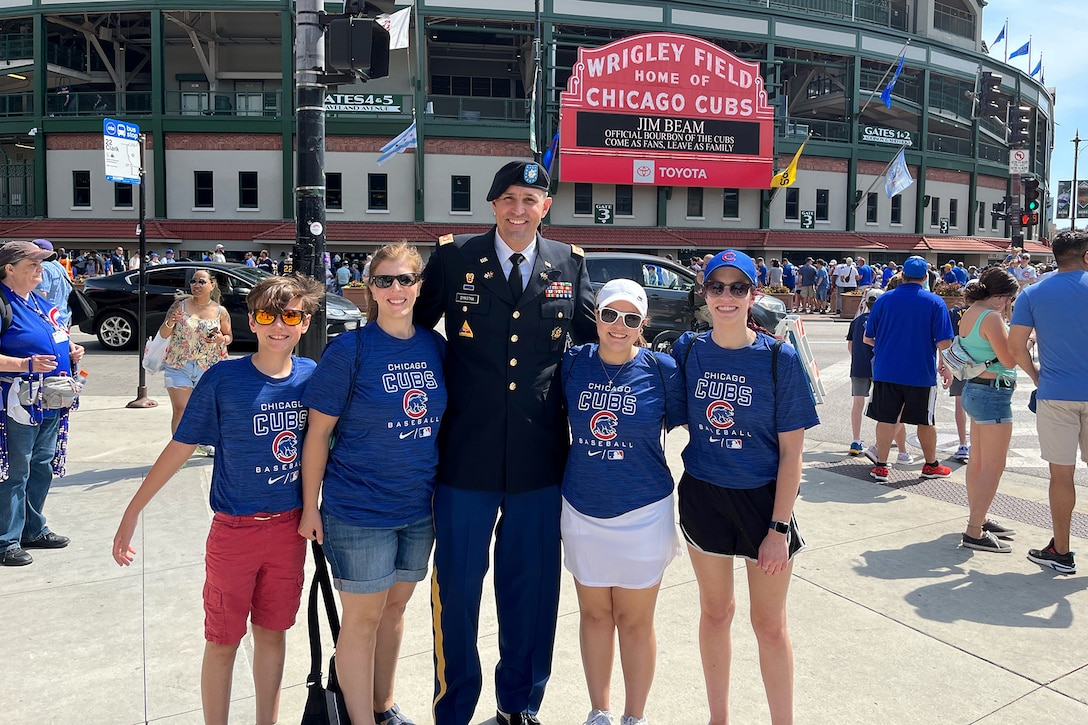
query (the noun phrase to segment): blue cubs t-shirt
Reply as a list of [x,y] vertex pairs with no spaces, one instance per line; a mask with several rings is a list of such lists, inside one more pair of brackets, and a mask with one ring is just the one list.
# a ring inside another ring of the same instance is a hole
[[865,264],[858,268],[858,286],[870,286],[873,282],[873,271],[871,265]]
[[572,442],[562,482],[562,494],[578,512],[596,518],[612,518],[660,500],[670,494],[673,488],[673,478],[667,466],[661,441],[662,425],[670,429],[685,422],[682,381],[673,358],[640,348],[634,358],[623,366],[603,364],[596,343],[570,349],[563,358],[561,378],[571,429]]
[[865,326],[869,313],[863,313],[851,321],[846,339],[851,342],[851,355],[850,378],[872,378],[873,347],[863,341]]
[[1088,272],[1079,270],[1059,272],[1023,289],[1015,303],[1010,324],[1034,328],[1038,343],[1040,370],[1037,397],[1044,400],[1088,401],[1088,356],[1085,349],[1085,341],[1088,337],[1088,318],[1085,314],[1085,303],[1088,299]]
[[783,267],[783,277],[782,284],[792,291],[796,284],[796,267],[790,263],[786,263]]
[[877,298],[873,305],[865,327],[866,336],[874,339],[873,380],[917,387],[933,387],[936,379],[936,344],[954,337],[947,306],[941,298],[913,282],[901,285]]
[[787,343],[781,346],[777,363],[777,386],[772,376],[771,359],[775,338],[759,332],[752,345],[739,349],[724,349],[714,343],[709,331],[697,335],[691,332],[683,334],[674,345],[672,353],[685,379],[689,441],[682,454],[686,471],[701,480],[727,488],[756,488],[774,481],[778,475],[779,457],[778,433],[818,426],[819,421],[806,377],[795,349]]
[[[404,340],[389,335],[374,322],[355,332],[341,334],[328,345],[303,396],[304,406],[338,418],[335,446],[329,453],[322,491],[323,509],[335,518],[357,526],[376,527],[403,526],[429,516],[438,463],[437,433],[448,400],[443,378],[444,341],[436,332],[417,326],[412,338]],[[349,408],[345,410],[349,387],[354,385]]]
[[258,371],[249,357],[218,362],[205,372],[195,387],[173,438],[184,444],[213,444],[216,448],[211,484],[210,504],[213,511],[239,516],[288,511],[302,507],[300,476],[301,446],[308,412],[301,402],[302,394],[316,366],[310,358],[292,357],[292,372],[283,379],[272,378]]

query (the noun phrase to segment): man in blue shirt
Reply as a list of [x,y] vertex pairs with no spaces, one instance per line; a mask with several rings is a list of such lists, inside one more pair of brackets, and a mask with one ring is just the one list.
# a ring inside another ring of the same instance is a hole
[[958,284],[965,286],[968,280],[968,275],[967,271],[963,266],[962,262],[957,263],[956,260],[949,260],[952,270]]
[[[1085,354],[1084,340],[1088,338],[1088,318],[1084,314],[1088,301],[1088,233],[1079,230],[1059,233],[1052,242],[1052,248],[1059,270],[1042,282],[1023,288],[1014,308],[1009,335],[1009,348],[1017,362],[1037,385],[1037,425],[1041,457],[1049,463],[1051,509],[1053,538],[1045,548],[1029,550],[1027,559],[1062,573],[1075,574],[1075,560],[1070,548],[1071,518],[1076,499],[1074,480],[1078,443],[1081,460],[1088,462],[1088,422],[1088,358]],[[1039,350],[1039,364],[1033,360],[1027,344],[1033,329]]]
[[[71,281],[64,267],[56,259],[42,261],[42,280],[34,290],[47,300],[51,305],[57,309],[57,321],[64,329],[69,329],[72,315],[68,302],[72,289]],[[52,243],[45,239],[36,239],[32,242],[41,249],[50,252],[54,251]]]
[[[945,478],[952,471],[937,460],[934,414],[936,397],[937,351],[949,347],[954,336],[946,306],[939,296],[922,289],[929,265],[923,257],[912,256],[903,264],[903,283],[875,300],[866,324],[864,342],[874,346],[873,371],[873,395],[866,414],[877,421],[876,430],[877,464],[869,473],[876,481],[887,482],[889,475],[887,462],[895,425],[900,422],[917,426],[917,434],[926,461],[921,474],[923,478]],[[939,368],[945,387],[952,379],[942,360]]]
[[857,283],[858,289],[863,295],[873,284],[873,268],[866,262],[865,258],[859,256],[857,259],[857,272],[858,278]]
[[881,279],[881,287],[886,288],[889,280],[898,272],[898,265],[894,262],[888,262],[884,269]]

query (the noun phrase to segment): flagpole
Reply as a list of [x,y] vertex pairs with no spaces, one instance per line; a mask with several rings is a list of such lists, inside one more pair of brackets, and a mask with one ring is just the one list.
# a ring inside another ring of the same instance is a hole
[[[868,189],[857,196],[852,206],[852,211],[855,211],[860,204],[861,200],[871,193],[880,179],[885,177],[888,170],[898,157],[900,152],[904,151],[903,146],[900,149],[886,165],[880,174],[877,175]],[[905,152],[904,154],[904,162],[905,160]]]
[[1005,56],[1004,63],[1008,65],[1008,43],[1009,39],[1008,34],[1008,18],[1006,18],[1004,29],[1004,39],[1005,43],[1004,54]]
[[896,58],[891,64],[881,79],[876,85],[876,90],[873,91],[861,109],[858,114],[859,119],[864,112],[874,96],[879,92],[885,81],[892,71],[898,64],[899,59],[904,56],[907,48],[910,44],[910,38],[904,44]]

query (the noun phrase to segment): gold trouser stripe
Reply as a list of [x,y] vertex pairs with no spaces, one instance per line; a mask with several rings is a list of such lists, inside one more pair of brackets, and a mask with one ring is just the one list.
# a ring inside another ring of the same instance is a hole
[[435,710],[438,702],[443,698],[447,691],[447,684],[445,678],[445,666],[444,643],[442,628],[442,607],[439,590],[437,567],[432,567],[431,588],[432,620],[435,658],[435,668],[437,687],[432,706],[432,716],[437,723],[437,716]]

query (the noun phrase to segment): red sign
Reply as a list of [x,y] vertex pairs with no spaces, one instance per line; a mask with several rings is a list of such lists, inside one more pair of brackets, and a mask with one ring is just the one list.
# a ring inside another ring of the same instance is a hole
[[769,106],[758,63],[745,62],[704,39],[670,33],[652,33],[631,37],[594,49],[581,48],[566,91],[561,94],[560,143],[560,180],[566,182],[667,185],[734,188],[769,188],[773,169],[773,109]]

